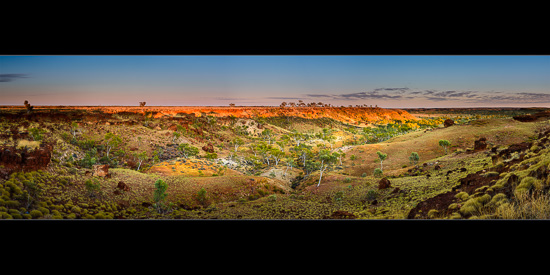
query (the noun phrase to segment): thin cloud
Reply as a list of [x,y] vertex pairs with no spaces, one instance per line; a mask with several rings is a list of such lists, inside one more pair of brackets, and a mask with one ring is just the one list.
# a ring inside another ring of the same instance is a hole
[[26,74],[0,74],[0,82],[9,82],[13,81],[17,79],[24,78],[28,78],[28,75]]
[[305,94],[305,96],[310,97],[321,97],[330,98],[334,97],[333,95],[317,94]]
[[396,95],[394,96],[386,94],[380,94],[376,91],[373,91],[369,92],[362,92],[346,94],[342,94],[335,96],[335,98],[340,99],[347,99],[351,100],[362,99],[400,99],[403,97],[400,95]]
[[304,98],[290,97],[264,97],[267,99],[281,99],[285,100],[294,99],[299,100]]

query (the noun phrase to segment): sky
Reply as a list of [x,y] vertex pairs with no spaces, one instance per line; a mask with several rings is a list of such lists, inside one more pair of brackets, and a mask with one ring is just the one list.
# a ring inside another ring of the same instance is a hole
[[0,105],[22,105],[26,99],[32,105],[138,106],[140,101],[146,101],[148,106],[227,106],[231,103],[241,106],[278,106],[282,102],[318,102],[329,103],[336,106],[364,104],[388,108],[498,107],[550,107],[550,56],[530,55],[475,55],[471,56],[417,55],[304,55],[248,55],[166,56],[162,55],[144,56],[127,55],[113,56],[48,55],[44,56],[0,56]]

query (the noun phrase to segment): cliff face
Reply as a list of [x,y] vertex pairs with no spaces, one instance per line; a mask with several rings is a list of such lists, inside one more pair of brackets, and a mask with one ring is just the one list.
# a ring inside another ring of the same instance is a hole
[[5,178],[14,171],[32,171],[46,168],[50,162],[51,159],[52,145],[48,144],[41,144],[41,147],[31,151],[24,149],[15,149],[12,147],[0,147],[0,176]]
[[36,106],[34,110],[46,110],[50,109],[65,110],[82,110],[91,112],[99,110],[104,113],[110,114],[123,113],[140,113],[151,112],[155,118],[166,116],[177,116],[186,115],[203,116],[208,115],[216,117],[224,117],[233,116],[237,118],[269,117],[282,116],[292,116],[312,119],[326,117],[353,124],[359,122],[369,123],[378,122],[385,120],[415,120],[417,119],[406,111],[398,109],[391,109],[360,107],[254,107],[207,107],[199,106],[183,107],[161,106],[132,107],[126,106]]

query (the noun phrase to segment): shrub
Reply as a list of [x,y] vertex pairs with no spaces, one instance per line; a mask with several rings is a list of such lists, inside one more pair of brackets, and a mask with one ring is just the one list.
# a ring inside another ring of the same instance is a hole
[[453,203],[449,205],[448,208],[450,210],[456,210],[458,208],[458,204],[457,203]]
[[73,206],[71,209],[71,212],[78,213],[80,214],[81,212],[81,208],[77,206]]
[[89,179],[85,181],[85,185],[86,189],[88,192],[89,196],[95,196],[95,192],[100,190],[100,184],[95,178],[94,180],[95,184],[94,182],[93,184],[91,179]]
[[436,218],[439,213],[439,211],[435,209],[430,209],[432,210],[429,210],[427,214],[430,219],[432,219]]
[[104,219],[106,218],[104,213],[102,212],[100,212],[96,214],[94,216],[95,219]]
[[508,200],[505,194],[501,193],[499,193],[495,195],[487,205],[487,206],[492,208],[496,208],[500,206],[505,203],[508,203]]
[[5,212],[0,212],[0,219],[13,219],[13,218],[9,213]]
[[460,219],[462,218],[460,214],[461,213],[455,212],[453,212],[450,217],[450,219]]
[[381,177],[383,175],[383,171],[379,168],[375,168],[374,171],[374,176],[377,177]]
[[36,219],[37,218],[43,217],[43,213],[41,211],[37,210],[33,210],[28,214],[30,214],[32,218]]
[[482,205],[477,199],[473,198],[471,198],[461,207],[460,212],[461,213],[465,215],[474,215],[479,213],[479,209],[483,206]]
[[412,165],[416,165],[419,160],[419,156],[418,153],[414,152],[413,151],[409,157],[410,162]]
[[375,200],[378,194],[377,193],[375,190],[369,190],[366,195],[366,200],[371,201]]
[[456,193],[455,198],[461,199],[459,200],[465,201],[469,199],[469,194],[465,192],[461,192],[457,194]]
[[344,179],[344,183],[350,183],[351,182],[351,178],[347,177]]
[[167,195],[166,192],[168,186],[162,179],[158,179],[155,183],[154,198],[156,208],[159,213],[163,210],[164,206],[163,202]]
[[491,196],[488,194],[483,194],[485,195],[476,198],[477,201],[483,205],[484,205],[491,201]]
[[205,205],[206,203],[206,197],[207,191],[203,188],[202,188],[198,191],[197,195],[197,199],[201,205]]
[[445,154],[449,153],[448,152],[447,148],[451,146],[451,143],[447,140],[439,140],[439,146],[443,147],[445,151]]
[[46,215],[50,214],[50,212],[47,208],[43,207],[39,207],[36,209],[44,214],[42,215]]
[[534,188],[534,187],[539,188],[541,184],[540,183],[536,178],[532,177],[525,177],[521,182],[516,188],[516,191],[520,192],[523,191],[528,191]]

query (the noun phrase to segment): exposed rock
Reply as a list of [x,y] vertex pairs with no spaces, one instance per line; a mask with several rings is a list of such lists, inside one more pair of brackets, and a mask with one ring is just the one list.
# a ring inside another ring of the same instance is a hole
[[109,165],[105,164],[107,165],[93,165],[93,169],[92,176],[99,176],[104,177],[108,176],[109,172],[108,173]]
[[550,118],[550,111],[542,111],[537,113],[529,115],[524,115],[514,116],[513,119],[522,122],[532,122],[540,120],[542,120]]
[[51,158],[52,145],[48,144],[42,143],[39,148],[31,151],[25,148],[21,149],[15,149],[12,147],[0,147],[0,164],[2,167],[0,170],[0,176],[5,178],[15,171],[33,171],[46,168],[50,162]]
[[390,182],[387,178],[384,178],[380,180],[379,183],[378,189],[386,189],[391,187],[391,183]]
[[212,144],[210,143],[209,143],[201,148],[203,149],[202,150],[206,151],[204,152],[212,153],[214,152],[214,148]]
[[125,191],[130,191],[130,187],[122,181],[119,181],[118,185],[117,186],[118,189]]
[[487,148],[486,138],[484,137],[483,137],[475,141],[474,142],[474,152],[476,152],[484,150]]
[[454,125],[454,121],[451,119],[446,119],[444,122],[444,127],[448,127]]

